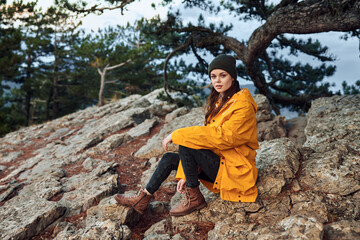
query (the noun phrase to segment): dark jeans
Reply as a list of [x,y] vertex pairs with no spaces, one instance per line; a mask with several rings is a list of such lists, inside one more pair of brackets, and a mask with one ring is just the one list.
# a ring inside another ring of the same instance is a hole
[[[179,146],[179,154],[175,153],[165,153],[161,159],[158,166],[146,186],[147,191],[152,194],[155,193],[170,174],[172,170],[177,170],[179,163],[180,158],[182,165],[186,178],[186,186],[192,188],[199,186],[199,178],[210,182],[214,182],[219,168],[220,157],[210,150],[201,149],[199,150],[188,148],[183,146]],[[202,172],[198,173],[198,165],[201,169]]]

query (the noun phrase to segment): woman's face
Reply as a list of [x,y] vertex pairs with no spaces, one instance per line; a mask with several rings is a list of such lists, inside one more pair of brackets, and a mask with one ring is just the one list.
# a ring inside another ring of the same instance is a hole
[[212,84],[215,90],[220,93],[226,92],[231,86],[234,80],[229,73],[228,74],[225,70],[219,69],[215,69],[211,71],[210,76]]

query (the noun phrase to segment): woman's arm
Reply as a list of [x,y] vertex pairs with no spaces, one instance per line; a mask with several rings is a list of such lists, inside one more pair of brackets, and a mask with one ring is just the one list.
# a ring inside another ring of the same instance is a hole
[[162,145],[164,150],[167,151],[167,144],[172,142],[172,134],[169,135],[163,140]]
[[256,130],[256,123],[255,112],[253,108],[250,104],[246,104],[241,108],[239,108],[232,112],[232,116],[219,127],[211,126],[197,126],[175,130],[172,134],[172,139],[173,143],[196,149],[214,149],[214,148],[222,150],[233,148],[248,142],[251,138]]

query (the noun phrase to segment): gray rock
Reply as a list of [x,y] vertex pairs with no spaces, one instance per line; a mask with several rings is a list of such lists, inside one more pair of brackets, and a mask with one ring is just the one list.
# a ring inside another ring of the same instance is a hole
[[306,141],[304,145],[305,147],[309,147],[313,149],[317,152],[326,152],[329,146],[336,145],[344,145],[350,141],[349,147],[353,147],[355,151],[360,151],[360,94],[356,95],[336,96],[329,98],[321,98],[312,102],[311,108],[307,114],[307,125],[305,129]]
[[119,147],[126,142],[131,140],[133,138],[126,133],[122,133],[120,134],[116,134],[112,135],[106,139],[96,146],[96,150],[101,151],[113,150],[114,149]]
[[259,141],[263,141],[270,140],[278,138],[286,137],[287,136],[286,127],[286,121],[285,117],[281,116],[277,116],[270,120],[262,122],[258,122],[257,127],[257,136]]
[[48,137],[47,140],[53,140],[61,137],[65,135],[69,132],[69,129],[67,128],[59,128]]
[[312,218],[301,216],[296,215],[294,216],[290,216],[285,218],[275,225],[270,227],[259,228],[253,231],[249,234],[247,239],[252,240],[278,239],[282,239],[297,240],[301,239],[308,240],[323,240],[323,225],[319,222]]
[[87,223],[85,227],[78,229],[71,224],[64,224],[64,222],[57,224],[52,235],[57,236],[53,239],[58,240],[73,240],[77,239],[88,240],[93,240],[104,239],[108,240],[117,239],[121,239],[126,240],[131,239],[132,235],[131,231],[127,225],[122,225],[119,222],[109,219],[102,221],[91,221],[91,223]]
[[84,168],[85,169],[90,171],[94,169],[95,166],[99,165],[102,161],[103,160],[93,159],[89,157],[90,158],[86,158],[82,164],[82,165]]
[[262,204],[258,211],[253,213],[247,213],[248,217],[248,221],[251,223],[256,222],[262,226],[260,227],[265,227],[273,224],[278,222],[287,217],[290,215],[291,203],[289,196],[277,196],[279,197],[275,197],[264,199],[262,199]]
[[13,152],[5,153],[7,152],[0,154],[2,155],[0,159],[0,163],[5,163],[12,162],[16,159],[21,155],[23,154],[23,151],[16,151],[18,152]]
[[337,222],[331,223],[325,226],[325,230],[327,233],[327,238],[328,240],[349,239],[360,239],[360,222],[358,221],[352,221],[345,220]]
[[86,227],[83,234],[82,234],[80,239],[83,240],[99,240],[97,239],[107,240],[120,239],[127,240],[131,238],[131,232],[128,226],[124,225],[121,225],[117,222],[111,220],[107,220],[103,222],[97,222],[93,225],[89,226]]
[[135,127],[126,132],[131,138],[135,138],[149,135],[150,133],[151,128],[152,128],[159,123],[159,119],[158,118],[154,118],[152,119],[148,119],[143,122]]
[[186,240],[186,238],[185,238],[179,233],[177,234],[176,234],[170,239],[173,240]]
[[170,234],[153,234],[151,235],[150,235],[144,238],[143,240],[169,240],[171,239]]
[[257,109],[256,118],[258,123],[268,121],[272,119],[270,106],[269,103],[269,102],[265,96],[261,94],[255,94],[253,97],[257,105]]
[[75,227],[71,223],[67,222],[60,222],[55,225],[52,236],[57,236],[53,239],[66,239],[65,234],[71,231],[72,233],[76,232],[74,231]]
[[237,223],[233,221],[233,217],[230,218],[226,218],[226,219],[222,221],[216,222],[214,229],[208,232],[208,240],[227,239],[231,239],[248,240],[247,236],[251,233],[254,228],[256,224],[254,223]]
[[145,121],[138,125],[132,128],[128,131],[123,133],[111,135],[99,144],[92,150],[101,151],[107,151],[112,150],[121,146],[126,143],[131,141],[139,137],[146,136],[150,134],[150,130],[157,124],[159,123],[159,119],[156,117],[152,119],[146,119]]
[[169,122],[180,116],[184,115],[189,112],[189,109],[185,107],[180,107],[182,108],[179,108],[166,115],[165,120],[167,122]]
[[360,219],[360,191],[356,192],[356,193],[346,196],[337,195],[333,194],[325,194],[323,199],[322,201],[325,203],[328,210],[328,215],[329,221],[333,221],[350,220],[356,220]]
[[[150,167],[141,177],[142,184],[146,183],[155,169],[158,157],[163,153],[161,143],[164,137],[178,128],[203,124],[203,108],[197,108],[184,115],[186,111],[157,98],[163,89],[159,89],[145,96],[134,95],[100,107],[95,106],[39,125],[23,128],[0,139],[0,161],[15,161],[20,157],[19,166],[11,166],[1,173],[7,173],[0,181],[0,199],[4,205],[0,207],[0,239],[28,239],[42,232],[48,225],[55,226],[52,238],[57,239],[131,239],[131,230],[124,224],[135,225],[141,216],[128,207],[118,205],[112,196],[118,191],[116,166],[123,163],[111,163],[113,156],[110,152],[123,144],[147,135],[159,119],[153,116],[165,117],[169,121],[135,156],[148,158]],[[306,119],[285,122],[282,116],[273,117],[270,112],[269,104],[264,96],[256,95],[255,100],[258,105],[258,136],[261,141],[256,160],[259,171],[258,186],[260,195],[255,203],[238,203],[221,200],[218,194],[213,194],[201,185],[201,190],[207,202],[207,207],[183,217],[169,217],[149,228],[145,239],[170,239],[174,233],[173,239],[197,239],[199,226],[210,224],[215,226],[208,234],[208,239],[323,239],[359,239],[360,197],[359,184],[360,175],[359,142],[359,95],[319,99],[314,101]],[[153,214],[162,214],[170,208],[168,202],[150,202],[149,211]],[[62,219],[85,211],[88,216],[77,224],[66,223]],[[176,182],[172,175],[161,187],[176,188]],[[181,194],[175,194],[170,203],[172,207],[180,201]],[[30,157],[26,158],[29,147],[34,148]],[[305,136],[300,134],[306,123]],[[177,147],[173,145],[169,149],[177,152]],[[137,193],[125,192],[126,196]],[[288,136],[292,141],[281,136]]]
[[0,165],[0,172],[6,169],[7,169],[7,167],[2,165]]
[[33,194],[38,196],[47,200],[50,200],[55,196],[61,193],[63,189],[62,186],[61,182],[57,179],[51,176],[47,176],[38,181],[25,186],[22,190],[22,194],[29,194],[29,195]]
[[5,203],[0,209],[0,216],[2,216],[0,220],[0,238],[4,240],[28,239],[40,233],[54,221],[63,215],[66,209],[67,208],[55,202],[48,201],[42,198],[37,197],[33,196],[16,196]]
[[167,219],[164,219],[152,225],[144,234],[144,236],[145,238],[152,235],[157,234],[164,234],[168,231],[167,226],[169,224]]
[[300,192],[290,196],[293,207],[291,209],[291,214],[294,215],[299,215],[304,216],[311,217],[315,218],[318,222],[323,223],[328,222],[328,210],[325,203],[323,202],[323,198],[320,196],[310,192]]
[[360,155],[355,155],[345,147],[342,149],[329,150],[328,152],[316,152],[311,154],[304,164],[303,173],[300,180],[300,184],[316,191],[342,195],[344,196],[355,192],[360,189]]
[[2,182],[6,182],[11,180],[12,179],[13,179],[21,173],[29,169],[33,168],[35,166],[42,160],[41,157],[36,156],[25,160],[19,167],[15,168],[15,170],[10,173],[5,177],[0,180],[0,184]]
[[259,170],[258,179],[257,185],[261,196],[271,196],[278,195],[286,184],[289,184],[295,177],[300,165],[299,161],[300,159],[300,154],[296,147],[294,143],[287,138],[283,138],[279,139],[275,139],[270,141],[265,141],[260,143],[260,147],[257,151],[256,162]]
[[75,144],[78,151],[93,147],[103,140],[103,136],[114,133],[120,130],[130,126],[134,124],[138,124],[142,123],[146,119],[151,118],[151,114],[149,109],[145,108],[135,107],[113,114],[105,116],[97,120],[89,121],[82,129],[78,131],[76,135],[69,137],[65,142],[69,142],[73,145]]
[[315,100],[312,104],[307,116],[307,125],[305,129],[306,139],[307,139],[303,146],[312,150],[306,157],[303,169],[303,173],[300,180],[300,184],[316,191],[342,195],[345,196],[360,190],[360,154],[360,95],[354,95],[352,96],[336,96],[329,98],[323,98]]
[[3,189],[0,190],[0,191],[2,190],[6,190],[0,194],[0,202],[2,202],[8,199],[12,195],[16,192],[17,189],[23,185],[22,183],[15,183],[8,186],[4,186]]
[[119,205],[115,200],[114,196],[110,196],[101,200],[99,204],[88,209],[87,211],[86,226],[90,226],[98,222],[103,222],[107,220],[111,220],[118,223],[122,225],[139,221],[139,215],[131,208]]
[[111,163],[107,163],[103,165],[99,165],[96,169],[91,172],[91,174],[83,173],[73,176],[67,179],[63,184],[63,188],[65,192],[59,202],[68,208],[68,215],[77,214],[88,209],[97,201],[105,197],[112,195],[116,192],[118,188],[117,183],[117,175],[115,169],[117,164]]
[[[156,116],[163,116],[170,112],[171,112],[176,108],[176,104],[170,104],[169,102],[165,101],[159,99],[159,97],[162,93],[164,96],[164,90],[162,89],[157,89],[148,94],[144,96],[143,96],[134,102],[133,105],[137,107],[144,107],[148,108],[151,113],[152,114]],[[172,94],[174,97],[177,93]]]
[[304,131],[305,128],[307,123],[306,118],[307,117],[300,116],[299,117],[287,120],[286,123],[287,136],[290,140],[294,142],[297,147],[300,148],[302,147],[306,140],[306,137]]
[[[202,108],[197,108],[192,110],[187,114],[177,118],[169,123],[165,124],[158,134],[154,135],[151,139],[148,140],[147,144],[140,148],[135,154],[136,157],[143,158],[148,158],[155,157],[159,156],[164,153],[164,151],[161,144],[163,139],[172,132],[177,129],[187,127],[198,125],[203,125],[204,116]],[[177,147],[169,145],[169,150],[172,151],[177,150]]]

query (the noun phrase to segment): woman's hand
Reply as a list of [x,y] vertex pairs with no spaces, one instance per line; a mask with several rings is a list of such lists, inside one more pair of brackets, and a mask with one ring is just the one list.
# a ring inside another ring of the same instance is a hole
[[167,151],[167,144],[172,142],[172,135],[171,134],[169,135],[163,140],[162,145],[164,150]]
[[186,180],[184,179],[180,179],[178,183],[177,184],[177,192],[182,193],[180,194],[184,194],[185,192],[184,185],[185,187]]

